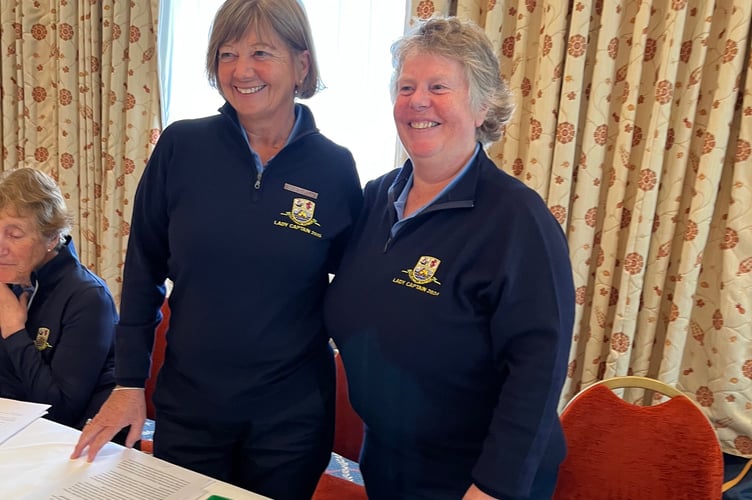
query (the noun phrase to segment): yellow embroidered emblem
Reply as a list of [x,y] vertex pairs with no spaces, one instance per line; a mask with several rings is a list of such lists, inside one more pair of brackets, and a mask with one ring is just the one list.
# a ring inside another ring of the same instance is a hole
[[307,226],[313,224],[320,226],[314,217],[316,203],[310,200],[303,198],[295,198],[292,204],[292,208],[290,212],[284,212],[280,215],[287,215],[292,221],[301,226]]
[[38,330],[36,337],[34,341],[34,344],[37,350],[42,351],[48,348],[52,348],[52,345],[48,343],[48,339],[51,331],[47,328],[41,327]]
[[411,281],[417,284],[436,283],[434,284],[440,285],[441,284],[434,276],[441,262],[441,260],[431,256],[421,256],[413,269],[401,271],[409,275]]

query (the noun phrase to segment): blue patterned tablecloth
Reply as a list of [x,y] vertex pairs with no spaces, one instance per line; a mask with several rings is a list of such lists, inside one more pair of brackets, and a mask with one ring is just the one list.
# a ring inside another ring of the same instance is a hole
[[[752,500],[752,471],[749,471],[742,480],[741,482],[723,494],[723,500]],[[728,481],[736,477],[741,471],[749,459],[728,454],[724,454],[724,481]]]

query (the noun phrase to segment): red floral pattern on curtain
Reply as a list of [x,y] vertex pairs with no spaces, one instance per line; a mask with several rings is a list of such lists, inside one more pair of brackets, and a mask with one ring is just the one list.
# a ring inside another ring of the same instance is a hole
[[58,0],[46,3],[4,0],[0,8],[0,49],[3,55],[0,67],[2,126],[2,171],[24,166],[41,169],[56,178],[75,217],[73,237],[83,263],[106,280],[115,296],[119,297],[121,273],[129,228],[131,201],[138,181],[159,133],[160,119],[156,51],[156,16],[159,0],[144,2],[70,2]]

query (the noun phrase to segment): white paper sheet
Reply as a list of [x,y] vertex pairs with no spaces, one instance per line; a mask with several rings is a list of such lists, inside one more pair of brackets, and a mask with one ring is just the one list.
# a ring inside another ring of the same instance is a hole
[[0,398],[0,444],[1,444],[39,418],[47,413],[47,409],[51,406],[46,404],[31,403],[4,398]]
[[[91,464],[83,457],[73,460],[69,457],[80,435],[79,431],[45,419],[38,419],[20,432],[0,445],[0,499],[46,500],[51,498],[61,500],[80,500],[94,498],[98,500],[121,499],[162,498],[172,500],[207,500],[216,495],[234,500],[269,500],[262,496],[171,464],[135,450],[129,450],[111,442],[105,445]],[[139,488],[152,488],[160,493],[155,498],[143,495]]]
[[65,470],[61,475],[67,478],[63,483],[55,486],[38,488],[33,494],[34,498],[47,498],[51,500],[99,500],[103,499],[120,500],[164,500],[195,499],[204,495],[204,489],[211,480],[207,477],[183,468],[178,467],[132,449],[121,449],[119,453],[104,459],[98,458],[89,464],[83,459],[73,460],[64,465]]

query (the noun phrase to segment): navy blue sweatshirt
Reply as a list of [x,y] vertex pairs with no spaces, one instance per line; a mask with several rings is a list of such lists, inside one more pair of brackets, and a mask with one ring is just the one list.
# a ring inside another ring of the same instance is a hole
[[[86,419],[95,414],[114,386],[114,333],[117,315],[113,299],[105,283],[80,264],[69,236],[54,258],[32,274],[31,280],[36,289],[30,301],[25,329],[0,340],[0,396],[15,399],[52,405],[46,418],[68,425],[80,428]],[[47,334],[46,342],[41,340]]]
[[391,453],[389,464],[378,464],[400,483],[388,486],[400,498],[438,498],[421,485],[448,489],[441,498],[459,496],[474,482],[485,492],[504,499],[529,498],[537,480],[552,482],[566,450],[556,410],[566,372],[574,312],[574,289],[565,235],[538,194],[496,167],[481,150],[459,181],[423,212],[406,221],[392,238],[389,233],[398,219],[393,204],[411,175],[411,163],[366,185],[364,209],[325,303],[325,321],[342,355],[347,372],[351,402],[367,426],[362,468],[368,487],[369,440]]
[[266,165],[260,177],[233,107],[226,103],[217,116],[175,122],[164,130],[144,172],[136,193],[124,272],[120,322],[116,333],[116,372],[118,384],[142,387],[149,372],[150,355],[167,277],[175,284],[169,299],[171,314],[165,359],[154,398],[157,409],[177,416],[229,421],[243,420],[251,411],[272,411],[268,398],[274,396],[277,405],[292,404],[300,395],[284,382],[309,359],[328,350],[328,336],[323,329],[322,304],[329,273],[334,271],[362,202],[362,191],[351,153],[321,135],[307,106],[295,105],[300,122],[294,137]]

